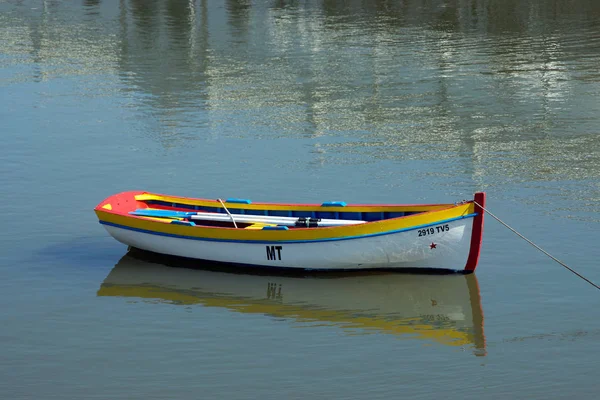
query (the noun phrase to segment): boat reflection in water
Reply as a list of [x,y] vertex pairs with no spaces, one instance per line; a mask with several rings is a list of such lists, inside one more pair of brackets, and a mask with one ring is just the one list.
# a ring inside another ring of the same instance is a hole
[[446,345],[473,349],[474,355],[486,355],[483,320],[478,283],[475,274],[459,274],[431,275],[384,272],[320,273],[288,274],[272,271],[244,271],[213,264],[200,264],[196,261],[163,256],[134,249],[122,257],[101,285],[97,296],[118,296],[157,300],[182,305],[200,304],[209,307],[221,307],[238,312],[262,314],[279,318],[288,318],[302,323],[318,322],[319,326],[330,324],[352,333],[381,333],[426,340]]

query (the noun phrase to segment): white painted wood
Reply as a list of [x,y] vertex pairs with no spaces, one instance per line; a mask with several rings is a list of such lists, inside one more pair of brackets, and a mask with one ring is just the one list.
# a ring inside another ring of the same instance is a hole
[[[337,240],[316,242],[278,243],[226,242],[190,239],[151,234],[108,225],[104,225],[108,232],[117,240],[127,245],[154,252],[191,258],[233,263],[286,268],[317,269],[358,269],[381,268],[439,268],[461,270],[465,267],[469,251],[473,219],[467,218],[447,223],[449,230],[420,237],[418,229],[383,235],[344,240]],[[431,243],[435,244],[435,248],[431,248]],[[269,259],[269,255],[276,259]]]
[[[261,222],[287,226],[295,226],[295,223],[301,218],[295,217],[286,217],[266,216],[239,214],[230,214],[235,221],[239,223],[254,223]],[[318,222],[318,226],[324,227],[329,226],[353,225],[365,223],[367,221],[357,220],[323,219],[320,219]],[[193,220],[230,221],[229,215],[210,213],[198,213],[189,217]]]
[[[224,214],[205,212],[182,212],[178,211],[170,212],[167,210],[147,210],[141,209],[131,213],[132,215],[165,218],[185,217],[194,220],[205,220],[212,221],[229,222],[233,220],[237,223],[258,223],[256,222],[268,223],[286,226],[295,226],[295,223],[304,218],[300,217],[266,216],[262,215],[238,214]],[[320,227],[334,226],[353,225],[365,223],[367,221],[359,220],[329,219],[315,219]]]

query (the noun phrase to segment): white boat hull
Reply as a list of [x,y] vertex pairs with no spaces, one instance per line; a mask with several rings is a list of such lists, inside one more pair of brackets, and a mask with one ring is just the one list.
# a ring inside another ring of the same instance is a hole
[[390,268],[397,269],[439,268],[461,270],[465,268],[471,244],[473,218],[464,218],[425,228],[418,228],[397,232],[371,236],[338,240],[295,242],[243,242],[207,240],[160,235],[108,224],[103,225],[115,239],[129,246],[158,253],[202,260],[267,267],[330,270],[348,270]]

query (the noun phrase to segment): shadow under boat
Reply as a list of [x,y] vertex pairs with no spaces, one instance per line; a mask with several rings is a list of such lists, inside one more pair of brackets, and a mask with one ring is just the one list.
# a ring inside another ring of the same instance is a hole
[[445,345],[471,348],[476,356],[486,355],[483,316],[478,283],[475,274],[412,274],[383,271],[320,273],[289,273],[271,270],[251,270],[211,263],[193,261],[133,249],[120,259],[101,285],[96,295],[126,297],[163,301],[179,305],[199,304],[208,307],[220,307],[243,313],[254,313],[306,323],[330,324],[351,333],[381,333],[432,341]]

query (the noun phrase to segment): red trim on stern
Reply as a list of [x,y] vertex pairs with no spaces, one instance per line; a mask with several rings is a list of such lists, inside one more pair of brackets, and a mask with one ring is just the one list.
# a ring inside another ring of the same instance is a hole
[[472,234],[469,255],[465,267],[465,271],[472,272],[476,269],[480,254],[482,239],[484,220],[484,210],[480,207],[485,207],[485,192],[477,192],[474,196],[474,202],[476,202],[474,210],[477,214],[473,221]]

